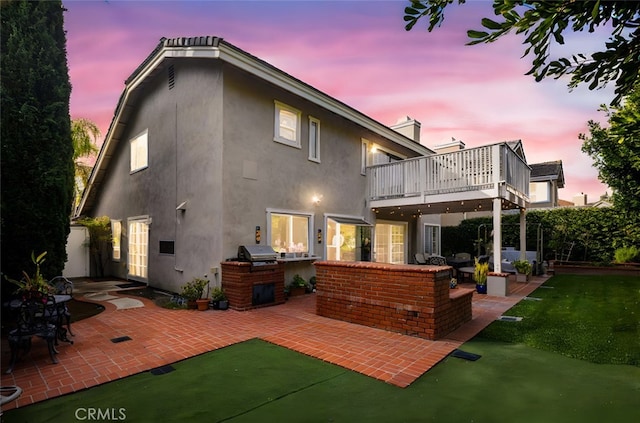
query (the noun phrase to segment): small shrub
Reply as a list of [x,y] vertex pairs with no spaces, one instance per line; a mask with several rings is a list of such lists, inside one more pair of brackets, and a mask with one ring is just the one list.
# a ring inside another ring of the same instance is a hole
[[629,246],[627,247],[623,247],[616,249],[614,255],[616,263],[628,263],[637,261],[640,256],[640,250],[635,246]]
[[305,288],[307,287],[307,283],[305,279],[298,274],[297,274],[293,277],[293,281],[291,282],[290,287],[301,287]]

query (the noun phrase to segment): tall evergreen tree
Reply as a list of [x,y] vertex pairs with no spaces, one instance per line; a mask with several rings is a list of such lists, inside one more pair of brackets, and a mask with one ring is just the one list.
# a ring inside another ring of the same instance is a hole
[[47,250],[46,260],[41,269],[47,278],[61,274],[66,260],[66,242],[68,234],[74,182],[74,169],[69,110],[70,85],[66,55],[66,38],[63,26],[63,7],[61,1],[43,1],[37,2],[17,0],[0,3],[1,31],[0,132],[1,152],[1,270],[4,275],[19,279],[23,270],[33,274],[32,251],[38,254]]

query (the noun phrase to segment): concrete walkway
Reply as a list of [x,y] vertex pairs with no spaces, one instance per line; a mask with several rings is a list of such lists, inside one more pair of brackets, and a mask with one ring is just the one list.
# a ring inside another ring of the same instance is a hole
[[[202,312],[189,310],[170,310],[159,307],[147,299],[115,294],[122,282],[90,282],[74,286],[74,298],[105,305],[105,311],[98,315],[72,324],[74,345],[61,343],[58,365],[51,364],[45,342],[34,340],[30,355],[17,363],[12,375],[4,375],[10,355],[6,340],[2,340],[2,386],[17,385],[24,390],[19,399],[3,406],[4,410],[27,405],[129,376],[253,338],[258,338],[346,368],[400,387],[406,387],[543,283],[548,278],[538,277],[527,283],[511,283],[509,297],[495,297],[473,293],[473,319],[443,339],[432,341],[317,316],[315,312],[315,294],[291,298],[286,304],[241,312],[210,310]],[[127,341],[115,343],[111,340],[129,336]]]

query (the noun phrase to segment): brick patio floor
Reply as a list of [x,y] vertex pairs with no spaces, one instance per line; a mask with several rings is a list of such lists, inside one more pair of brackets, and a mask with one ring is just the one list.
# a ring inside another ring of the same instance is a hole
[[[20,398],[2,407],[7,410],[67,394],[142,372],[253,338],[258,338],[349,369],[400,387],[406,387],[543,283],[548,278],[538,277],[527,283],[511,283],[509,297],[495,297],[473,293],[473,319],[443,339],[434,341],[403,335],[322,317],[315,315],[315,294],[291,298],[286,304],[241,312],[210,310],[204,312],[164,309],[145,299],[140,299],[145,307],[119,309],[112,302],[100,301],[107,309],[98,315],[72,324],[74,345],[62,343],[59,347],[58,364],[51,364],[44,341],[34,340],[31,353],[17,364],[12,374],[6,375],[10,353],[5,339],[2,344],[2,386],[15,385],[22,387],[23,392]],[[129,336],[129,341],[114,343],[110,339]]]

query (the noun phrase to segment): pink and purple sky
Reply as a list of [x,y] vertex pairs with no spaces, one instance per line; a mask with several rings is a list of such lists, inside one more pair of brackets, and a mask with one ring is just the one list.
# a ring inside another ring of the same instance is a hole
[[[161,38],[210,35],[218,36],[387,125],[393,125],[402,116],[410,116],[422,123],[421,142],[429,147],[449,142],[453,137],[464,142],[467,148],[500,141],[522,139],[529,164],[562,159],[566,184],[559,197],[570,201],[578,192],[588,194],[588,201],[595,201],[608,189],[598,179],[590,157],[582,153],[578,134],[586,132],[588,119],[606,123],[606,116],[597,108],[613,99],[613,85],[593,92],[582,86],[570,93],[565,80],[548,80],[538,83],[524,74],[530,69],[531,57],[521,59],[524,49],[521,36],[511,35],[489,45],[465,46],[467,29],[480,29],[480,18],[493,16],[491,0],[479,0],[447,9],[444,24],[431,33],[426,32],[426,19],[409,32],[404,30],[403,11],[407,1],[128,1],[64,1],[69,72],[72,85],[71,118],[90,118],[106,134],[125,81],[139,64],[150,54]],[[566,35],[567,45],[553,48],[552,54],[566,56],[576,52],[589,53],[602,49],[608,35],[579,33]]]

